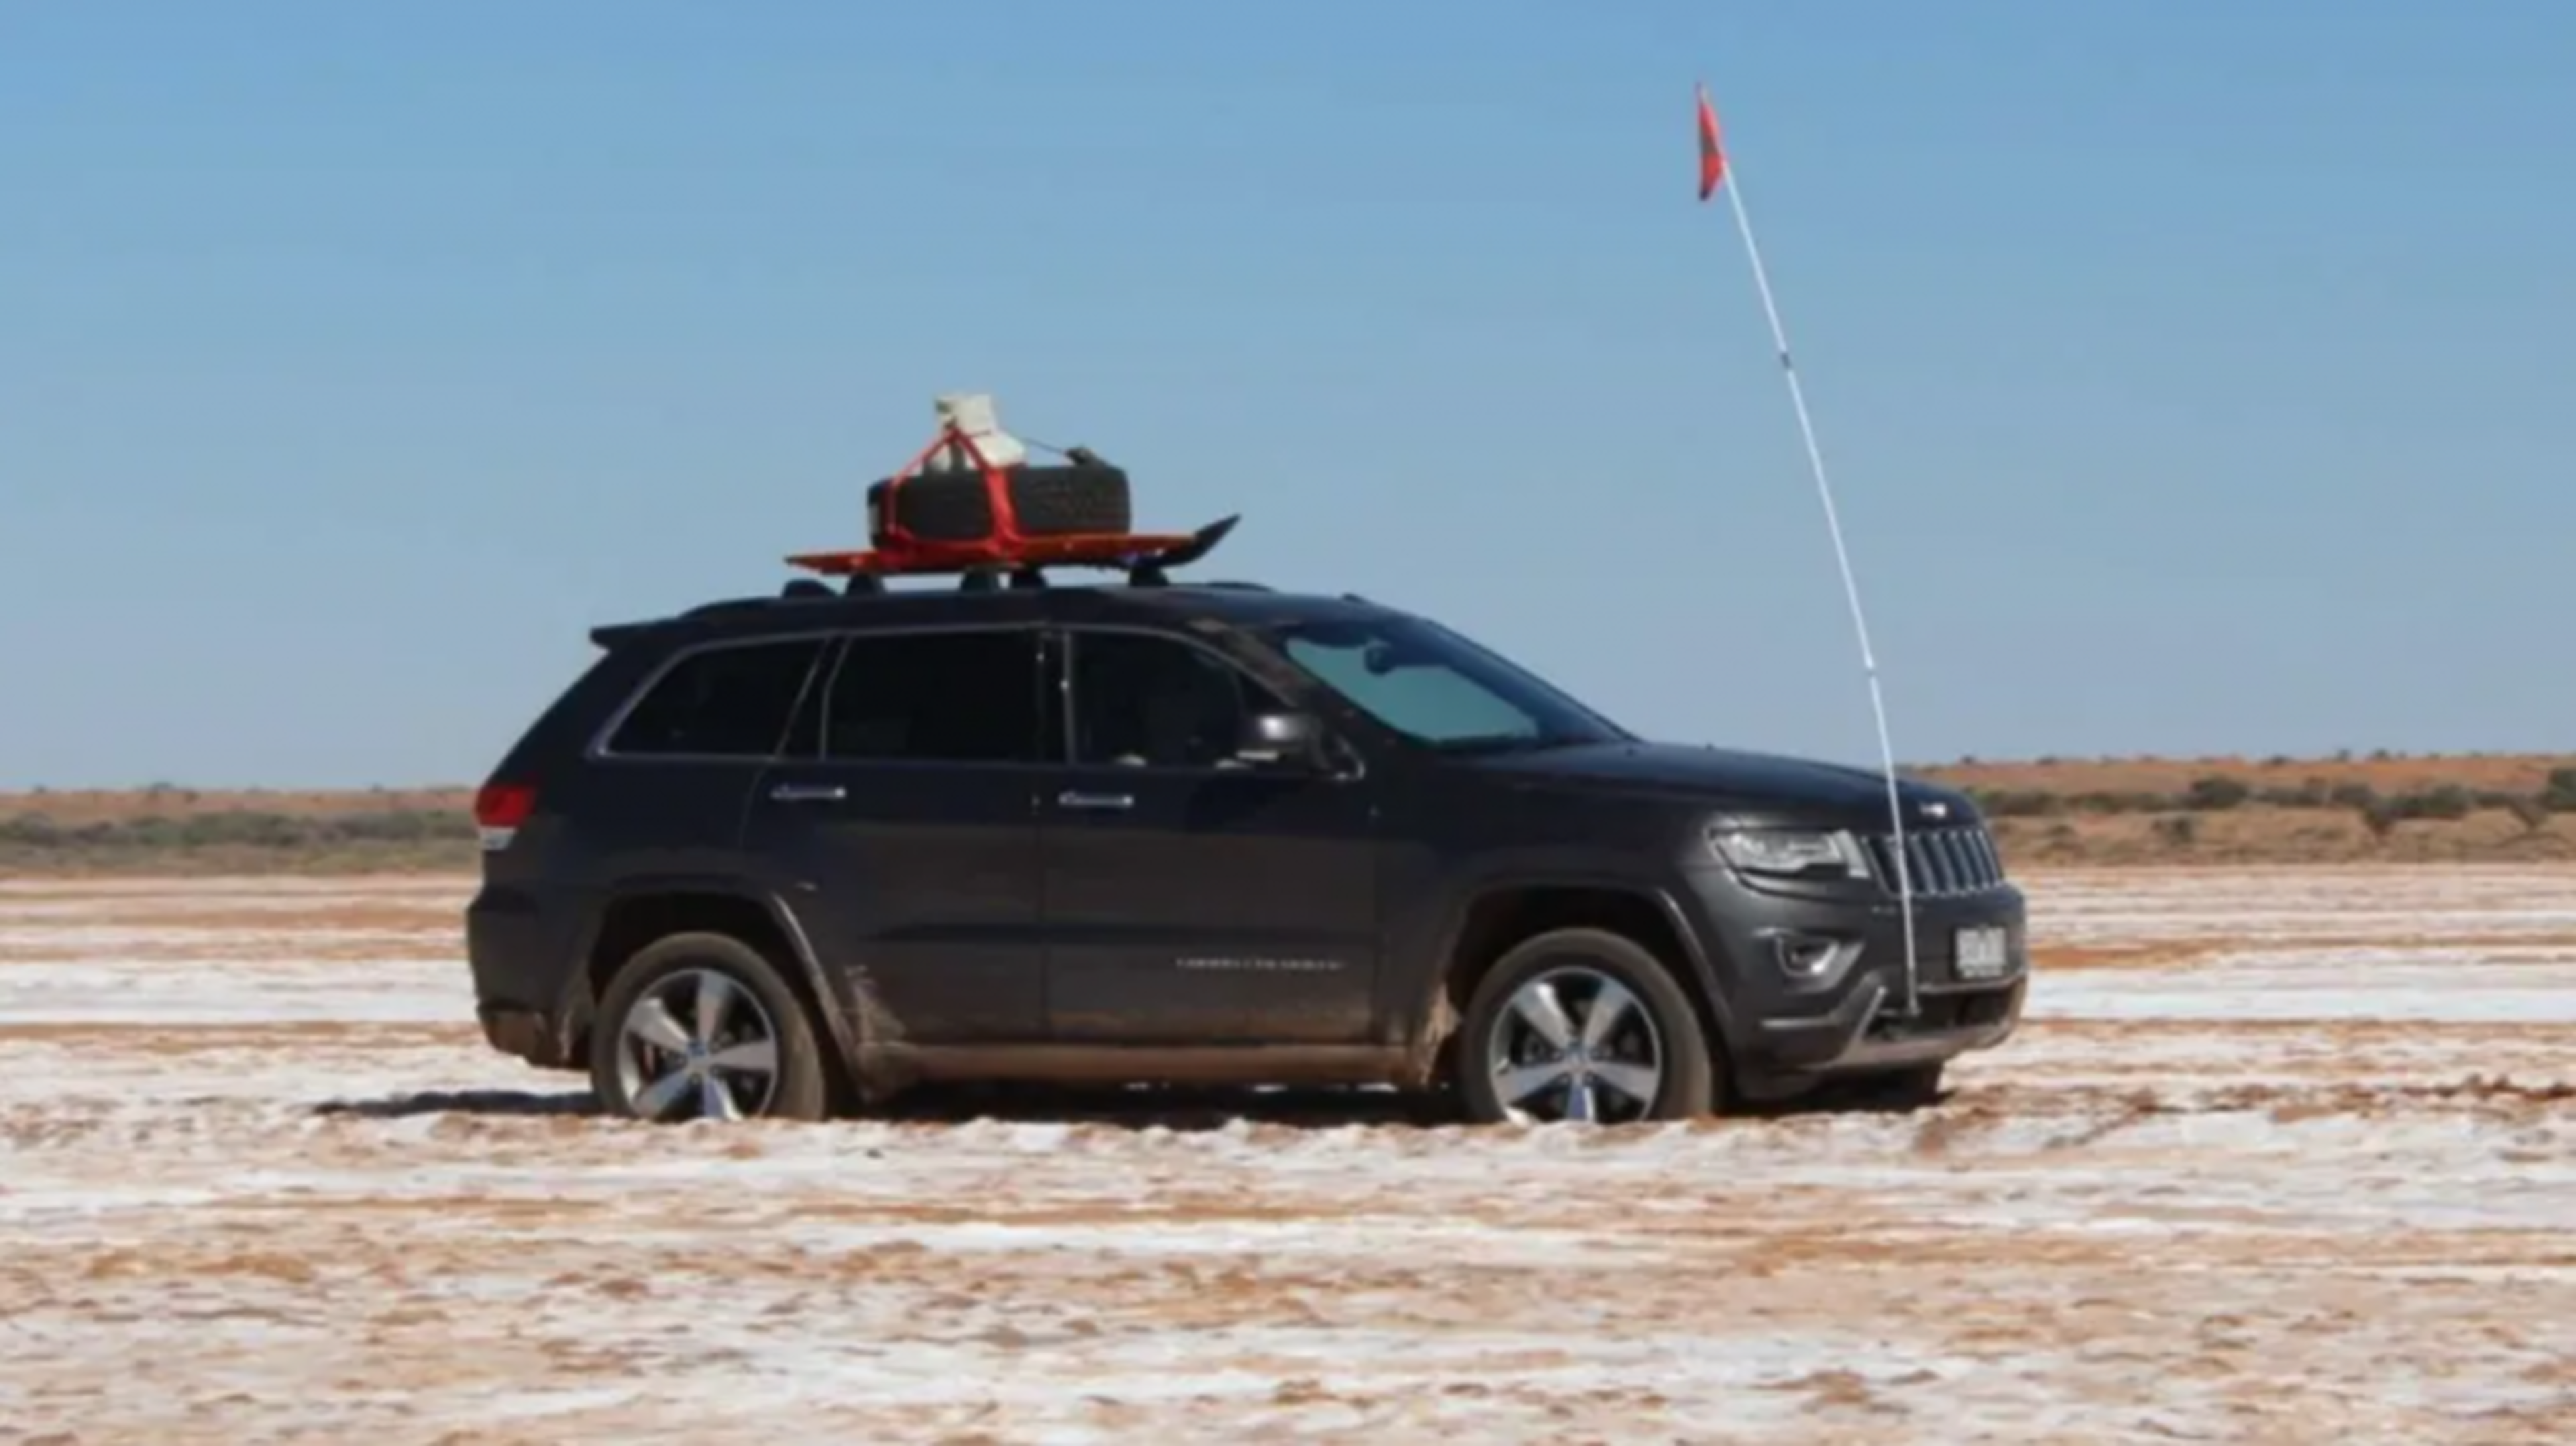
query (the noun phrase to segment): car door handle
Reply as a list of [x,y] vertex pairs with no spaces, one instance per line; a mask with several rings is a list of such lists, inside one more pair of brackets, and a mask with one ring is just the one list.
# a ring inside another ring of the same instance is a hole
[[770,789],[769,797],[774,801],[785,803],[804,802],[838,802],[846,799],[847,791],[844,786],[835,784],[781,783]]
[[1070,810],[1121,811],[1132,808],[1134,800],[1131,795],[1067,791],[1059,794],[1057,801],[1059,807]]

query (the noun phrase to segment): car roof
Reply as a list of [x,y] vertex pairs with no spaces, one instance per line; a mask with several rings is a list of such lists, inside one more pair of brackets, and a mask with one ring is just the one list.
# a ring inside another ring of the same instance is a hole
[[1050,585],[1042,588],[965,591],[955,587],[897,588],[880,594],[808,593],[717,599],[668,616],[599,627],[591,635],[601,647],[615,647],[650,636],[685,636],[692,641],[791,630],[864,630],[978,623],[1183,622],[1201,619],[1252,627],[1287,621],[1322,621],[1390,616],[1393,610],[1357,596],[1278,591],[1251,583],[1176,583],[1161,585]]

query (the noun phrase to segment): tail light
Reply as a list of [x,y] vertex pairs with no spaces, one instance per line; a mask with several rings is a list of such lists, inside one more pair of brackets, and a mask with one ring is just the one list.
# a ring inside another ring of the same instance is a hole
[[494,781],[486,784],[476,793],[474,815],[482,849],[486,852],[500,852],[510,846],[518,829],[533,813],[537,799],[536,790],[532,784]]

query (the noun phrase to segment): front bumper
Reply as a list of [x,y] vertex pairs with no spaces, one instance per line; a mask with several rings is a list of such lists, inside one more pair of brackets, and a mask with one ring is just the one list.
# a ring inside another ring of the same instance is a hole
[[[1886,1071],[1939,1062],[2004,1043],[2018,1026],[2029,985],[2025,898],[2010,884],[1916,901],[1914,1008],[1909,1012],[1903,922],[1893,897],[1830,887],[1789,889],[1750,886],[1730,871],[1707,871],[1690,881],[1708,937],[1735,1061],[1752,1082],[1797,1080]],[[1994,977],[1964,977],[1957,968],[1953,945],[1960,929],[2002,929],[2006,943],[2005,967]],[[1783,958],[1801,952],[1830,954],[1831,963],[1803,975]]]
[[1922,988],[1918,993],[1916,1014],[1906,1015],[1901,978],[1892,984],[1875,974],[1865,979],[1839,1005],[1821,1017],[1770,1018],[1757,1021],[1762,1041],[1757,1057],[1774,1073],[1829,1075],[1875,1072],[1937,1062],[2001,1044],[2016,1030],[2026,992],[2027,974],[1997,986]]

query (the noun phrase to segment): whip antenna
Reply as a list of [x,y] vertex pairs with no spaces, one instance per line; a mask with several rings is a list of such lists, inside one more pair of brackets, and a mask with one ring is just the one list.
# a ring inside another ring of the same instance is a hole
[[1699,152],[1699,199],[1705,203],[1718,189],[1725,191],[1749,260],[1755,285],[1772,335],[1830,535],[1853,622],[1875,722],[1893,834],[1891,851],[1896,868],[1903,936],[1907,1016],[1919,1014],[1917,953],[1912,874],[1891,735],[1880,681],[1859,592],[1845,544],[1825,464],[1783,324],[1737,180],[1722,145],[1718,123],[1704,84],[1696,91]]

